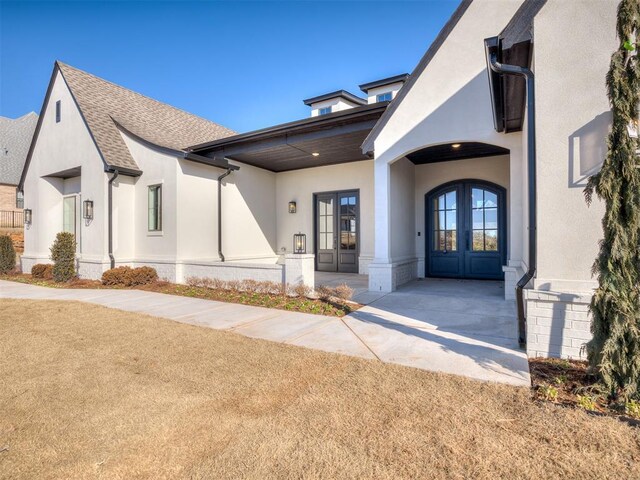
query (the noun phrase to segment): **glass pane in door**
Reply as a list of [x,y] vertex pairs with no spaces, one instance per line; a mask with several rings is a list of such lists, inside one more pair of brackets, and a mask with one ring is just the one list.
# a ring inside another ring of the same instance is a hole
[[340,196],[340,248],[344,250],[356,250],[357,226],[356,218],[357,206],[357,200],[355,195],[353,196]]
[[438,251],[457,251],[457,190],[453,190],[434,198],[433,202],[434,234],[433,250]]
[[321,198],[318,200],[319,206],[318,212],[319,216],[318,237],[320,251],[321,250],[329,250],[334,248],[333,243],[333,224],[334,220],[333,211],[333,198]]
[[496,194],[488,190],[477,188],[472,188],[472,196],[471,201],[473,238],[472,247],[473,251],[498,251],[498,198]]
[[65,197],[63,200],[63,231],[71,233],[76,234],[76,200],[75,196],[73,197]]

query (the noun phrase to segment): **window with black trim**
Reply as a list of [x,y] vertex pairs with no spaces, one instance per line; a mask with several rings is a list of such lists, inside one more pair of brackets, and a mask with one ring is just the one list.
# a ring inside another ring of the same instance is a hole
[[61,101],[59,100],[57,101],[56,102],[56,123],[59,123],[61,120]]
[[148,187],[148,231],[153,232],[162,231],[162,185],[153,185]]

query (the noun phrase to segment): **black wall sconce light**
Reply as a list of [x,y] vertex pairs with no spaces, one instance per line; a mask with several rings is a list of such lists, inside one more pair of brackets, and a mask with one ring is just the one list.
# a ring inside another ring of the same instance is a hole
[[93,201],[91,200],[85,200],[83,203],[83,218],[87,220],[92,220],[93,218]]
[[305,254],[306,252],[306,235],[301,233],[297,233],[299,234],[294,234],[293,238],[294,242],[294,253],[297,254]]
[[31,225],[32,221],[32,210],[30,209],[24,209],[24,223],[28,225]]
[[292,214],[296,213],[297,209],[297,205],[295,201],[290,201],[288,205],[288,210],[290,214]]

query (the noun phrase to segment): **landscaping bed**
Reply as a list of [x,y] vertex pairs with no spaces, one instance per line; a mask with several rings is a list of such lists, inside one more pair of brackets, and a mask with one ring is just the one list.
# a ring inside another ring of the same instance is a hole
[[101,281],[73,278],[66,282],[56,282],[50,279],[34,278],[31,274],[13,273],[5,275],[0,275],[0,279],[53,288],[86,289],[135,289],[196,298],[292,311],[306,313],[341,317],[361,308],[359,304],[334,297],[322,299],[307,298],[303,296],[295,296],[289,293],[285,294],[266,293],[254,291],[243,291],[236,289],[241,288],[242,282],[237,282],[236,288],[230,289],[224,288],[214,288],[202,286],[176,284],[164,281],[158,281],[145,285],[128,286],[112,285],[104,285]]
[[640,426],[640,402],[617,403],[608,401],[607,393],[597,381],[597,377],[589,372],[588,363],[584,361],[558,359],[530,358],[529,363],[533,390],[536,400],[544,402],[548,402],[563,406],[581,409],[594,414],[621,417],[631,423]]

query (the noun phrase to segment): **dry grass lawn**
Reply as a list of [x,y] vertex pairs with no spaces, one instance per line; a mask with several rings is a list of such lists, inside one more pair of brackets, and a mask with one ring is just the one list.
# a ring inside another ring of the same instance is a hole
[[58,478],[246,478],[250,479],[289,478],[640,478],[640,431],[614,419],[593,417],[581,411],[532,402],[529,391],[282,345],[160,319],[78,303],[42,301],[0,300],[0,477],[10,479]]

